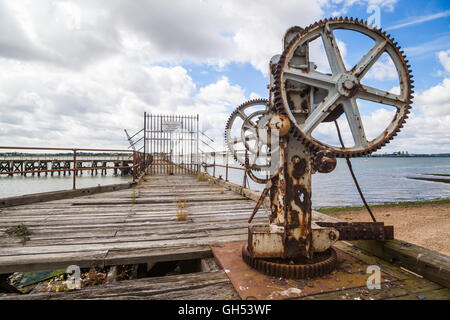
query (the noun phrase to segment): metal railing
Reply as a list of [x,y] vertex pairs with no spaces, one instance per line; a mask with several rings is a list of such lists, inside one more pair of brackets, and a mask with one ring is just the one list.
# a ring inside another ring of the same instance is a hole
[[[234,178],[232,182],[237,183],[240,179],[242,183],[238,182],[244,187],[249,187],[248,171],[245,167],[237,164],[231,152],[227,150],[222,151],[200,152],[198,157],[199,161],[196,167],[197,168],[196,172],[202,172],[207,173],[216,178],[223,179],[228,182],[230,178]],[[187,155],[172,155],[166,165],[182,166],[183,164],[182,159]],[[237,151],[241,156],[242,158],[248,160],[247,150],[239,150]],[[233,171],[241,173],[238,175],[232,175]]]
[[[79,172],[81,173],[86,170],[104,170],[111,169],[132,172],[133,182],[135,182],[151,162],[151,155],[145,155],[141,152],[132,150],[112,149],[73,148],[30,147],[4,146],[0,146],[0,150],[22,150],[45,151],[69,151],[73,154],[70,158],[65,160],[55,159],[44,160],[45,162],[64,161],[69,161],[69,165],[65,167],[56,169],[52,166],[51,170],[46,166],[44,170],[39,164],[36,171],[34,164],[32,166],[33,170],[24,170],[22,165],[20,170],[14,165],[9,167],[9,170],[1,170],[0,175],[28,174],[29,173],[33,174],[61,172],[73,173],[73,189],[76,189],[76,178]],[[87,159],[85,154],[78,158],[76,154],[80,152],[86,153],[88,152],[117,153],[112,155],[111,160],[105,160],[101,159],[97,162],[101,162],[106,165],[92,167],[79,167],[78,164],[82,161],[91,161],[92,159]],[[32,163],[36,159],[31,159],[34,155],[39,156],[39,154],[28,154],[23,156],[24,158],[28,157]],[[119,159],[120,154],[124,154],[129,156],[129,159]],[[106,162],[113,162],[114,166],[108,166]],[[2,160],[3,162],[8,161],[15,162],[12,160],[7,160]],[[73,166],[70,168],[70,162],[73,162]],[[127,165],[129,163],[132,165]]]

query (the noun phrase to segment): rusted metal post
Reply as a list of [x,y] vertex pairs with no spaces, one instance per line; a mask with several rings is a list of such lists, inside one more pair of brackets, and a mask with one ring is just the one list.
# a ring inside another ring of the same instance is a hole
[[135,182],[137,178],[137,166],[136,155],[136,151],[133,151],[133,182]]
[[200,171],[199,154],[199,116],[197,113],[196,122],[196,156],[197,168],[197,172],[200,172],[201,170]]
[[216,160],[215,153],[216,152],[211,153],[213,154],[213,177],[215,177]]
[[73,149],[73,164],[74,162],[73,167],[73,190],[77,189],[76,188],[76,174],[77,176],[76,156],[77,150],[75,149]]
[[229,168],[228,161],[228,149],[226,152],[226,179],[225,179],[228,183],[228,166]]
[[144,151],[144,155],[143,159],[144,163],[144,167],[146,167],[146,154],[147,150],[145,149],[147,149],[146,144],[147,144],[146,137],[146,130],[147,132],[146,124],[147,116],[145,111],[144,114],[144,147],[143,145]]
[[243,182],[242,187],[245,188],[246,188],[247,182],[247,173],[249,162],[248,157],[248,153],[246,148],[245,153],[245,169],[243,178]]

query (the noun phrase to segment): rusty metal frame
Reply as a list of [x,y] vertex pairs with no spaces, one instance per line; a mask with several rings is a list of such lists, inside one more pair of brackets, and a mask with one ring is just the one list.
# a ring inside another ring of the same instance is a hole
[[[154,160],[150,167],[151,173],[162,174],[183,174],[187,173],[198,172],[200,168],[199,157],[199,115],[168,115],[144,113],[144,127],[143,131],[144,135],[144,155],[151,155]],[[173,130],[169,129],[169,123],[176,124],[180,127]]]

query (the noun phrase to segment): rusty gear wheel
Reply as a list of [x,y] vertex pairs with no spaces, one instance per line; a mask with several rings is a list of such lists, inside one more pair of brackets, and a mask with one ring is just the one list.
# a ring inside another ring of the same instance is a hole
[[[410,112],[413,90],[411,70],[403,51],[389,35],[364,21],[356,19],[339,17],[319,21],[298,32],[284,50],[274,71],[274,84],[273,88],[274,100],[274,107],[278,113],[287,115],[293,124],[291,129],[296,138],[311,149],[314,153],[321,150],[328,150],[338,157],[354,157],[366,155],[381,148],[394,138],[403,126]],[[332,31],[338,29],[353,30],[373,39],[375,43],[368,53],[350,70],[346,69]],[[371,141],[367,141],[358,108],[356,98],[383,104],[397,109],[395,115],[388,127]],[[400,82],[400,94],[395,94],[361,84],[360,81],[381,55],[385,52],[389,55],[395,65]],[[311,132],[322,122],[332,121],[339,117],[344,112],[354,140],[354,146],[344,147],[328,145],[312,137]],[[325,49],[332,73],[331,75],[315,71],[314,65],[310,63],[307,49],[308,43],[320,37]],[[294,106],[289,92],[293,86],[308,87],[313,91],[321,91],[325,93],[318,97],[319,102],[306,106]],[[298,123],[294,113],[302,112],[301,108],[310,108],[309,115],[303,123]]]
[[253,268],[269,276],[280,277],[288,279],[305,279],[323,276],[332,272],[337,267],[337,256],[336,251],[332,248],[326,249],[328,250],[320,254],[324,256],[323,261],[307,264],[289,264],[279,263],[260,258],[252,258],[247,249],[247,244],[245,244],[242,249],[242,256],[244,261]]
[[[263,128],[264,124],[260,122],[268,122],[269,102],[267,99],[253,99],[242,104],[232,112],[228,120],[225,129],[225,141],[227,146],[237,163],[242,166],[246,166],[251,170],[260,171],[269,168],[268,164],[260,162],[264,160],[271,154],[267,150],[263,150],[267,145],[267,131]],[[250,162],[246,165],[244,153],[242,148],[247,149]],[[244,122],[238,129],[235,125],[235,121],[238,117]],[[239,132],[237,136],[232,135],[237,128]],[[236,145],[242,144],[241,151]],[[249,141],[254,141],[254,146],[250,145]]]

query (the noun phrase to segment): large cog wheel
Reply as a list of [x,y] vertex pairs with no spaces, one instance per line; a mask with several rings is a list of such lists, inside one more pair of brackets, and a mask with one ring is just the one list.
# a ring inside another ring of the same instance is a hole
[[[320,150],[328,150],[338,157],[353,157],[366,155],[382,147],[395,137],[403,126],[410,111],[413,91],[411,70],[406,57],[391,37],[381,30],[374,27],[361,20],[341,17],[320,21],[311,25],[298,33],[285,48],[280,58],[274,73],[274,104],[277,112],[287,115],[293,124],[292,129],[296,138],[316,152]],[[346,69],[333,33],[337,29],[344,29],[356,31],[374,39],[375,45],[359,61],[350,71]],[[392,122],[374,139],[369,142],[366,137],[358,107],[357,98],[378,103],[395,108],[396,112]],[[359,82],[385,51],[390,56],[396,68],[400,82],[400,94],[396,94],[364,85]],[[312,131],[322,122],[333,121],[344,112],[355,144],[347,147],[327,145],[311,136]],[[318,103],[310,107],[309,114],[304,122],[299,123],[293,110],[290,92],[293,83],[302,88],[306,86],[317,91],[325,92]],[[307,52],[304,48],[310,42],[321,37],[332,73],[331,75],[315,71],[311,63],[301,65],[297,64],[299,52]]]
[[[267,124],[270,119],[268,100],[264,99],[256,99],[245,102],[235,109],[228,119],[225,130],[225,141],[236,162],[243,166],[247,166],[251,170],[267,170],[270,166],[270,162],[267,161],[270,156],[270,152],[268,144],[268,139]],[[248,164],[245,160],[245,150],[247,150]],[[241,119],[243,124],[237,124],[237,119]]]

